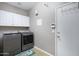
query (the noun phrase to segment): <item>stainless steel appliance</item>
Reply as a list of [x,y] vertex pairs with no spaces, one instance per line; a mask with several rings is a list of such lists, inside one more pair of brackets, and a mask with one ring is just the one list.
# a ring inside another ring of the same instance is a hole
[[0,56],[2,56],[3,46],[2,44],[3,40],[2,42],[3,34],[0,34]]
[[17,54],[21,52],[22,51],[23,51],[33,48],[34,44],[34,37],[32,32],[20,32],[16,33],[5,33],[2,35],[0,35],[0,56],[4,55],[5,56],[12,56]]
[[32,32],[20,32],[21,36],[21,51],[23,51],[33,48],[34,44],[34,37]]
[[16,54],[21,52],[21,35],[18,33],[8,33],[3,35],[2,44],[2,54],[6,56],[6,55],[10,55],[8,56],[12,55],[10,56],[16,55]]

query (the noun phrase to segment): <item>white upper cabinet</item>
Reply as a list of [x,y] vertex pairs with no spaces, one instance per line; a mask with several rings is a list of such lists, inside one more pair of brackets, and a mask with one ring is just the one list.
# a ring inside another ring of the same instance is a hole
[[21,15],[14,13],[9,12],[1,10],[0,11],[0,26],[14,26],[25,27],[29,27],[30,26],[29,23],[29,17]]
[[14,26],[15,26],[28,27],[29,25],[29,17],[16,14],[13,15],[14,21],[13,19],[14,24],[13,22]]
[[22,16],[17,14],[13,14],[13,20],[14,18],[13,23],[13,25],[16,26],[22,26],[22,19],[21,18]]
[[23,16],[21,18],[22,22],[22,26],[30,26],[29,23],[29,17]]
[[13,22],[12,13],[7,12],[0,10],[0,26],[12,26],[12,20]]

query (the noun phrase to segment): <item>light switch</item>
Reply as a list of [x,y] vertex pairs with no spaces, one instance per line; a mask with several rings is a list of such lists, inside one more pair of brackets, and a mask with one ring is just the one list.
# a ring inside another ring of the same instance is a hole
[[38,26],[42,26],[42,19],[37,19],[37,24]]

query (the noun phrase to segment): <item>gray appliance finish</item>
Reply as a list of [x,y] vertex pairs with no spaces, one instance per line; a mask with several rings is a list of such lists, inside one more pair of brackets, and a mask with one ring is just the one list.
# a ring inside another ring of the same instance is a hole
[[16,54],[21,52],[21,35],[18,33],[7,33],[9,34],[4,34],[3,37],[3,55],[9,55],[10,56],[11,55],[12,56]]
[[3,51],[2,47],[3,49],[2,42],[3,34],[0,34],[0,54],[1,56],[1,52]]
[[25,51],[34,47],[34,36],[32,32],[18,32],[16,33],[5,33],[1,35],[0,36],[0,56],[12,56],[17,54],[21,52],[21,51]]
[[24,51],[30,49],[34,47],[34,36],[32,32],[19,32],[21,35],[21,51]]

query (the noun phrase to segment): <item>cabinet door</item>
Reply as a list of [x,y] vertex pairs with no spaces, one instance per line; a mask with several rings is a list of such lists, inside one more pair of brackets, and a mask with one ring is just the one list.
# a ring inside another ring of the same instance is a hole
[[29,28],[30,24],[30,18],[28,17],[24,17],[27,19],[25,21],[27,22],[25,23],[27,27],[28,26]]
[[29,26],[29,17],[23,16],[22,17],[22,26],[27,27]]
[[13,21],[12,14],[9,12],[0,10],[0,25],[3,26],[12,26],[12,19]]
[[29,26],[29,18],[28,17],[17,14],[13,14],[13,22],[14,26],[18,26],[25,27]]
[[15,14],[13,14],[13,25],[16,26],[22,26],[22,20],[21,15]]

